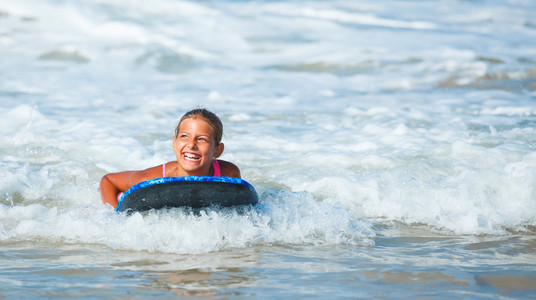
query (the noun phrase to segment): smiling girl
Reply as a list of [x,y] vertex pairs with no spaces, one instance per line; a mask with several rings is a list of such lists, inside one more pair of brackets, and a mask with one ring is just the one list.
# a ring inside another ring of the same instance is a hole
[[224,152],[224,144],[220,142],[223,134],[223,126],[221,120],[213,113],[205,109],[194,109],[183,116],[178,123],[173,140],[173,149],[176,155],[176,160],[143,170],[135,171],[127,171],[105,174],[100,183],[100,190],[103,203],[108,204],[116,208],[118,201],[118,194],[124,192],[137,183],[151,179],[162,177],[207,176],[224,176],[240,178],[240,171],[237,166],[232,163],[216,159]]

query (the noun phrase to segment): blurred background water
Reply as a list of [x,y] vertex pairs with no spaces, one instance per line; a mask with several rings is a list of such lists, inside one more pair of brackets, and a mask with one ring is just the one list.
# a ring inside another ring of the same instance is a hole
[[[0,187],[0,292],[5,298],[123,296],[144,298],[187,296],[349,297],[356,298],[428,297],[531,298],[535,290],[536,180],[536,4],[531,1],[214,1],[122,1],[0,0]],[[101,204],[97,183],[105,173],[153,166],[174,159],[170,138],[181,114],[200,105],[214,111],[223,119],[226,149],[222,158],[236,163],[261,196],[262,205],[244,211],[208,209],[199,214],[183,209],[120,216]]]

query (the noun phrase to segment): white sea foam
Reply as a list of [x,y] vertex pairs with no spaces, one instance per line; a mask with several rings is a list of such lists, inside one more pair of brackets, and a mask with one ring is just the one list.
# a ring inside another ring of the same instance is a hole
[[203,210],[195,212],[176,209],[168,211],[119,215],[110,210],[93,206],[72,208],[67,210],[54,207],[48,208],[40,204],[33,204],[25,206],[10,206],[0,205],[0,216],[3,221],[0,239],[30,239],[41,238],[55,240],[66,240],[70,242],[99,243],[113,248],[122,249],[182,253],[201,253],[231,248],[240,248],[256,245],[267,245],[276,243],[295,244],[344,244],[371,245],[374,234],[370,222],[362,221],[351,215],[339,204],[332,201],[316,202],[310,195],[282,193],[277,190],[264,197],[262,204],[254,209],[249,208],[240,213],[236,210]]

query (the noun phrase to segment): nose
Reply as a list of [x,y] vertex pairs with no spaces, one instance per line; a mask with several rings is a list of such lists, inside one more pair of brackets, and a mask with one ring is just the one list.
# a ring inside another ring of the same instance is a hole
[[196,143],[195,139],[193,139],[189,141],[188,145],[191,150],[197,150],[197,141]]

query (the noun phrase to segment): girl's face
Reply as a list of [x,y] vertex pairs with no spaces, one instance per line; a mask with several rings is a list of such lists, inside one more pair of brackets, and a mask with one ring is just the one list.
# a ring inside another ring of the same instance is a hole
[[213,158],[219,157],[223,151],[223,142],[216,146],[213,134],[213,130],[207,122],[199,118],[188,118],[181,123],[178,134],[173,140],[173,146],[179,166],[180,173],[185,173],[180,175],[185,175],[208,176]]

